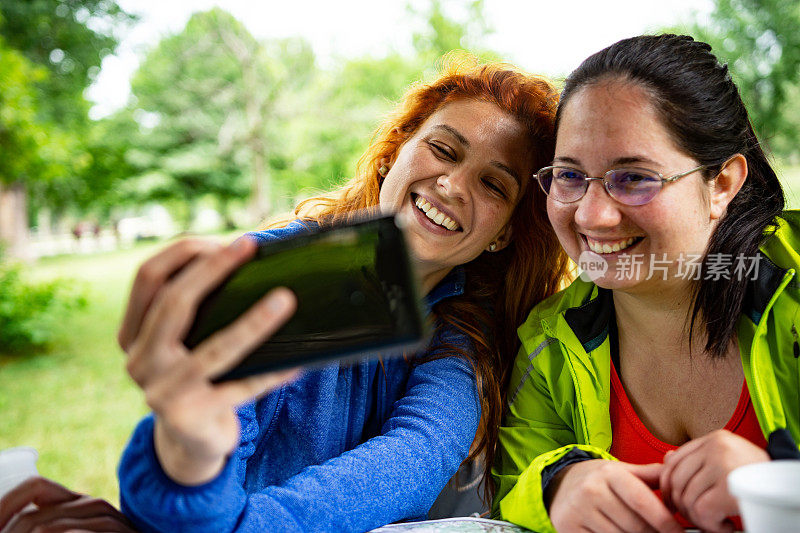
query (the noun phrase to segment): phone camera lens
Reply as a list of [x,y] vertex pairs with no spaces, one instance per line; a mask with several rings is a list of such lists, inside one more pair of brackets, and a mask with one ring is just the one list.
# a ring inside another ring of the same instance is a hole
[[366,299],[362,291],[357,290],[352,292],[350,297],[350,301],[352,305],[357,306],[361,306],[365,303]]

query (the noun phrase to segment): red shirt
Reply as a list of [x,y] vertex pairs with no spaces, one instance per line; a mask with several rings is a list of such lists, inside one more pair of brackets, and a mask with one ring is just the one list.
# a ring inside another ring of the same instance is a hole
[[[626,394],[613,363],[611,369],[611,386],[610,411],[613,440],[610,453],[621,461],[637,464],[662,463],[667,451],[675,450],[679,447],[661,441],[649,432],[635,412]],[[745,380],[736,409],[724,429],[745,438],[765,450],[767,445],[752,406],[750,395]],[[683,527],[695,527],[678,512],[674,515]],[[743,529],[739,517],[733,517],[735,527],[739,530]],[[660,490],[655,490],[656,495],[660,497]]]

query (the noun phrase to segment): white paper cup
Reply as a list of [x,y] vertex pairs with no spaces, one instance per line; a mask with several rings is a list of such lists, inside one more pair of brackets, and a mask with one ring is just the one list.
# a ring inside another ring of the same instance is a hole
[[38,453],[34,448],[28,447],[16,447],[0,451],[0,498],[1,498],[25,480],[31,477],[38,475],[36,464],[38,457]]
[[800,531],[800,460],[778,460],[747,465],[733,470],[728,477],[728,486],[732,495],[737,498],[745,531],[749,533],[795,533]]

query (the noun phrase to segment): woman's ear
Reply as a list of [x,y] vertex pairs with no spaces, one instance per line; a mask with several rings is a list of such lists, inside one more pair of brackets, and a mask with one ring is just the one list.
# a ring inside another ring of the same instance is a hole
[[711,181],[710,202],[710,216],[712,220],[719,220],[725,213],[728,205],[740,190],[743,185],[748,173],[748,170],[746,158],[741,154],[737,153],[726,162],[716,177]]
[[486,247],[486,251],[492,252],[496,252],[502,250],[510,244],[511,240],[512,232],[511,225],[509,222],[503,229],[493,241]]

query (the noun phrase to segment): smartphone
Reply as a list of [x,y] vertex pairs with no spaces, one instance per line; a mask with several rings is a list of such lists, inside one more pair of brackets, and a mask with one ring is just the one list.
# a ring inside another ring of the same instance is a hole
[[194,322],[183,343],[192,349],[216,331],[230,324],[272,288],[283,286],[293,290],[298,300],[296,313],[271,337],[234,368],[212,381],[219,382],[284,368],[321,363],[336,359],[353,359],[380,352],[381,356],[420,348],[430,335],[417,282],[412,267],[403,233],[394,216],[385,216],[322,230],[259,246],[253,259],[241,266],[199,304]]

